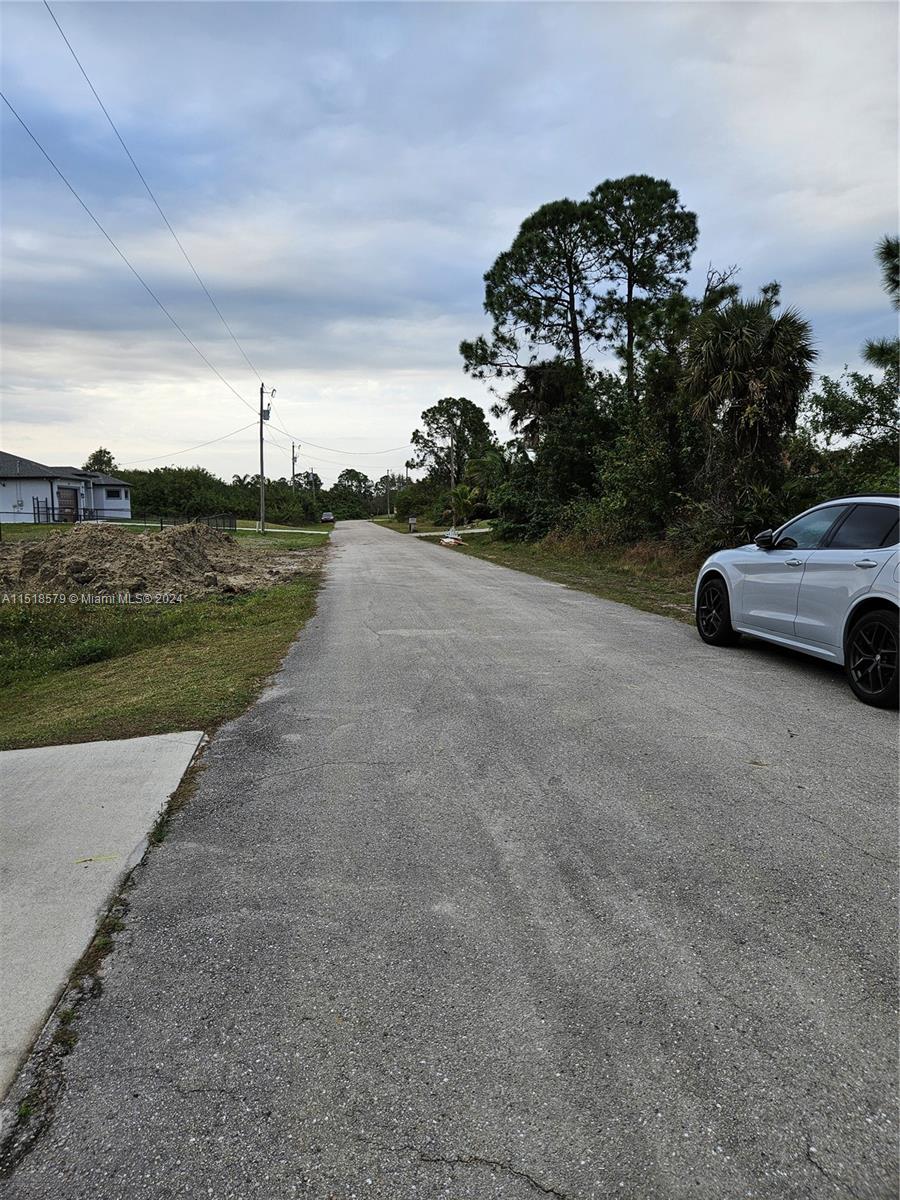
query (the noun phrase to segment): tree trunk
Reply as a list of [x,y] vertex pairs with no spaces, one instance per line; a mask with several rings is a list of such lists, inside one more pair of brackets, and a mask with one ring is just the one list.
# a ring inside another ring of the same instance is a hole
[[630,264],[629,266],[627,282],[626,307],[626,393],[629,405],[633,405],[634,399],[634,330],[633,307],[634,281],[633,270]]
[[580,342],[580,334],[577,321],[574,284],[570,274],[568,282],[568,308],[572,342],[573,356],[576,365],[580,372],[582,366],[582,358]]

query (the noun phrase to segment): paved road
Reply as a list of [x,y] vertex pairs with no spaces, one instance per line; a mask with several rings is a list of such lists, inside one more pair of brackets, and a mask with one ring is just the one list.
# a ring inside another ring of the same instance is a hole
[[319,613],[294,646],[273,689],[215,739],[198,795],[143,872],[103,996],[85,1009],[55,1121],[6,1185],[9,1197],[101,1200],[188,1197],[341,1200],[534,1200],[538,1196],[645,1200],[894,1196],[895,761],[893,717],[858,705],[832,670],[750,644],[731,652],[705,648],[688,628],[362,524],[339,526]]

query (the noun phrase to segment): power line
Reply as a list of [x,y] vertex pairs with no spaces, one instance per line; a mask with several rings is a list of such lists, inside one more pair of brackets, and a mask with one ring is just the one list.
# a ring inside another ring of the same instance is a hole
[[160,459],[167,458],[186,453],[227,439],[254,426],[257,423],[254,421],[229,433],[202,443],[179,450],[173,451],[166,454],[138,460],[133,460],[120,464],[121,467],[127,467],[149,461],[159,461]]
[[261,382],[261,377],[228,323],[212,296],[164,211],[104,104],[68,38],[59,23],[47,0],[43,0],[45,6],[114,133],[160,215],[207,298],[249,367]]
[[0,91],[1,98],[41,153],[74,197],[145,290],[163,312],[171,323],[208,367],[231,392],[251,411],[256,412],[254,405],[250,404],[225,378],[190,337],[151,288],[110,235],[57,165],[6,96]]
[[[375,451],[354,451],[322,446],[310,441],[306,438],[288,431],[282,423],[274,426],[283,434],[304,445],[308,445],[328,452],[359,457],[364,457],[399,452],[410,448],[413,443],[408,443],[401,446]],[[323,462],[328,460],[318,460]]]
[[[204,363],[241,403],[256,414],[256,407],[246,400],[237,390],[219,371],[192,339],[156,294],[119,246],[114,240],[41,143],[25,121],[4,93],[0,91],[0,97],[42,155],[91,220],[148,294],[174,327],[188,343]],[[395,453],[409,448],[411,443],[387,449],[371,451],[354,451],[328,447],[315,443],[290,432],[282,425],[277,425],[280,432],[286,436],[305,445],[309,445],[326,452],[357,457]],[[343,463],[334,463],[329,460],[315,459],[325,465],[348,466]],[[118,137],[118,133],[107,112],[106,114]],[[83,72],[93,92],[93,87],[82,67]],[[123,149],[131,156],[123,142]],[[169,223],[160,209],[161,214],[168,225]],[[98,102],[103,107],[102,102],[97,95]],[[65,35],[60,27],[60,32],[65,39]],[[52,17],[52,10],[46,5]],[[135,169],[141,174],[135,162]],[[72,50],[73,56],[79,61]],[[210,295],[211,302],[216,306]],[[172,229],[173,236],[177,237]]]
[[[239,341],[219,308],[164,211],[116,125],[70,41],[47,0],[42,1],[121,146],[195,277],[247,364],[262,383],[262,378]],[[370,452],[343,450],[322,446],[304,439],[305,443],[326,452],[344,454],[356,457],[394,453],[407,449],[408,445]],[[281,425],[277,426],[285,436],[300,440]]]
[[[301,457],[307,461],[314,462],[333,467],[342,468],[350,470],[357,470],[352,465],[344,462],[337,462],[330,460],[324,460],[315,456],[311,456],[304,451]],[[287,447],[280,443],[272,441],[270,437],[267,437],[271,444],[287,452]],[[298,445],[302,448],[305,444],[311,444],[298,441]]]

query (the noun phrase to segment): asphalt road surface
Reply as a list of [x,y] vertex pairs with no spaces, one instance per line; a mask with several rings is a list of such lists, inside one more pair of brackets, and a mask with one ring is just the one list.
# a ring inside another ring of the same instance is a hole
[[319,610],[261,701],[215,737],[197,795],[143,869],[102,996],[84,1006],[56,1117],[4,1186],[8,1197],[99,1200],[190,1197],[340,1200],[446,1200],[836,1198],[895,1197],[896,761],[894,716],[859,705],[835,670],[749,642],[732,651],[704,647],[692,629],[358,522],[339,526]]

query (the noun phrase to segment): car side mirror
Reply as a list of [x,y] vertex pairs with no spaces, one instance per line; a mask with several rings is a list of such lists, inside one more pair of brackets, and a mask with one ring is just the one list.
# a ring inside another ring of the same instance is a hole
[[755,544],[761,549],[766,550],[771,549],[774,543],[773,529],[767,529],[757,534],[754,540]]

